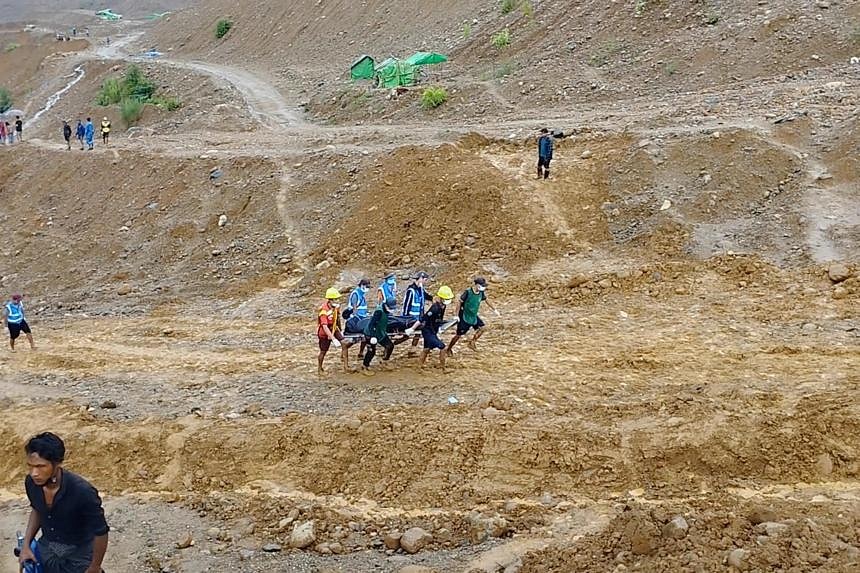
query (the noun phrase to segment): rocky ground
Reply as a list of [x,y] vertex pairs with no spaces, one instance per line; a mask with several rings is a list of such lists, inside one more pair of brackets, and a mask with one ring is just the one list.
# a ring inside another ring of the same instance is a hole
[[[100,30],[91,43],[56,56],[49,36],[27,35],[27,80],[18,94],[30,114],[63,85],[74,66],[87,73],[35,126],[23,146],[0,147],[1,219],[8,230],[0,286],[24,294],[39,349],[0,353],[0,535],[8,546],[26,520],[21,445],[32,433],[49,428],[68,439],[68,467],[89,477],[104,495],[112,532],[107,571],[377,571],[407,573],[553,571],[851,571],[860,567],[858,412],[860,245],[858,198],[858,71],[840,59],[848,53],[853,4],[767,2],[741,15],[731,3],[690,9],[675,2],[643,3],[643,13],[579,3],[599,42],[619,17],[662,28],[625,41],[653,51],[660,29],[677,39],[720,33],[722,50],[735,27],[779,28],[739,64],[762,60],[756,75],[665,74],[682,88],[622,90],[643,67],[665,65],[659,52],[618,52],[589,63],[613,89],[570,88],[576,108],[527,85],[541,75],[487,83],[473,77],[489,56],[458,29],[478,3],[456,3],[457,14],[422,22],[426,30],[457,27],[450,44],[463,66],[444,73],[458,95],[435,114],[418,116],[414,93],[393,100],[376,91],[354,104],[346,92],[329,102],[328,86],[302,109],[310,68],[278,72],[275,44],[211,43],[210,32],[175,31],[192,14],[219,15],[222,5],[213,1],[156,25],[128,22]],[[400,345],[391,364],[369,377],[342,371],[332,355],[326,376],[316,376],[313,316],[321,292],[333,283],[345,290],[361,276],[379,277],[392,268],[404,279],[419,269],[460,291],[476,273],[487,277],[498,317],[487,310],[488,331],[475,352],[462,345],[447,368],[418,369],[415,353]],[[56,135],[57,120],[83,111],[116,118],[117,110],[92,103],[101,81],[122,73],[139,47],[175,42],[161,60],[138,63],[184,107],[174,112],[147,110],[139,124],[92,152],[66,151]],[[543,124],[564,131],[549,182],[533,180],[534,128]],[[800,45],[818,45],[795,30],[801,24],[836,30],[816,63],[786,66]],[[562,34],[553,29],[511,54],[525,62],[543,47],[551,64]],[[533,25],[509,15],[515,33],[565,18],[538,2]],[[306,24],[318,34],[329,29],[327,4]],[[301,21],[276,19],[279,34],[302,36]],[[243,10],[236,21],[263,34],[268,29]],[[478,16],[499,24],[497,8],[481,5]],[[299,4],[282,8],[285,17],[306,17]],[[387,32],[376,28],[368,40],[384,44]],[[358,16],[346,35],[360,32],[367,23]],[[0,56],[1,65],[15,67],[14,51]],[[716,7],[722,28],[703,20]]]

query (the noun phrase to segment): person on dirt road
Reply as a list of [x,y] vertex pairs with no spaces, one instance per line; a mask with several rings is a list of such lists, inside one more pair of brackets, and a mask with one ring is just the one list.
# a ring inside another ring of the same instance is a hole
[[[413,321],[419,321],[424,313],[425,307],[425,303],[432,298],[425,290],[425,284],[429,279],[429,275],[425,272],[421,271],[416,274],[413,281],[406,290],[404,296],[402,310],[402,316]],[[416,335],[413,339],[412,347],[416,347],[419,341],[420,337]]]
[[25,479],[25,490],[32,508],[24,537],[24,543],[19,559],[19,564],[37,560],[30,546],[40,529],[42,533],[37,545],[43,573],[99,573],[107,549],[109,530],[98,491],[85,479],[63,468],[65,446],[61,438],[49,431],[35,436],[26,443],[25,449],[28,474]]
[[459,301],[458,315],[459,321],[455,335],[450,342],[446,352],[451,354],[455,345],[459,339],[473,329],[476,331],[467,344],[472,350],[476,350],[476,342],[484,334],[485,324],[479,315],[479,310],[482,303],[486,304],[497,316],[501,313],[487,301],[486,293],[487,283],[483,277],[476,277],[472,286],[461,294]]
[[317,332],[319,345],[318,364],[318,374],[324,374],[324,360],[327,353],[332,345],[339,349],[342,347],[343,336],[340,323],[340,304],[341,294],[336,288],[330,288],[326,291],[324,304],[320,308],[318,314],[318,325]]
[[[348,320],[356,323],[368,317],[368,308],[367,295],[371,286],[370,280],[366,278],[362,278],[359,282],[357,287],[351,292],[348,301],[346,311],[344,314]],[[358,355],[359,359],[363,359],[367,343],[363,338],[361,341]],[[346,316],[348,312],[349,316]]]
[[550,163],[553,157],[553,139],[547,128],[542,128],[538,140],[538,154],[537,179],[548,179],[550,171]]
[[19,142],[23,142],[23,122],[20,117],[21,116],[16,116],[15,127],[15,131]]
[[75,133],[76,138],[80,145],[80,149],[84,151],[85,128],[81,120],[78,118]]
[[11,300],[4,305],[2,313],[3,321],[4,325],[8,328],[10,336],[10,348],[14,352],[16,341],[23,331],[29,343],[31,350],[36,349],[30,327],[25,319],[24,306],[22,300],[22,295],[17,293],[12,295]]
[[0,144],[1,144],[5,145],[6,143],[8,122],[0,121]]
[[391,299],[395,300],[395,305],[398,292],[396,273],[389,273],[378,287],[377,290],[377,299],[376,304],[377,308],[383,306],[385,302]]
[[109,142],[109,138],[111,130],[111,123],[107,117],[104,117],[101,123],[100,129],[102,136],[104,145],[105,144],[106,146]]
[[86,121],[85,128],[85,138],[88,150],[94,150],[94,138],[95,128],[90,117],[88,117]]
[[67,150],[71,150],[71,143],[72,129],[68,122],[69,121],[63,121],[63,137],[67,144]]
[[430,307],[423,315],[417,327],[420,328],[424,344],[418,367],[423,368],[427,358],[433,350],[440,349],[440,365],[444,370],[446,358],[446,345],[439,337],[439,330],[443,323],[446,309],[454,299],[453,291],[446,284],[439,288]]
[[7,141],[9,145],[14,144],[14,130],[8,121],[6,122],[5,123],[5,129],[7,136]]
[[362,373],[366,375],[371,375],[370,366],[372,361],[376,354],[377,349],[377,345],[381,345],[385,350],[383,357],[383,361],[388,362],[394,349],[394,344],[388,334],[388,319],[390,314],[394,312],[397,306],[396,300],[392,298],[386,301],[376,308],[369,322],[364,331],[365,337],[368,347],[363,360]]

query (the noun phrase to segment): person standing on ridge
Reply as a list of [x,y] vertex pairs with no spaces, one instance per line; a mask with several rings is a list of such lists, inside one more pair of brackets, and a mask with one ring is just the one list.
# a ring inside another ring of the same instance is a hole
[[3,321],[4,325],[8,328],[10,336],[10,348],[14,352],[16,340],[23,331],[29,343],[31,350],[36,349],[30,328],[25,318],[24,307],[22,300],[22,295],[17,293],[12,295],[11,300],[4,305],[2,313]]
[[6,145],[7,132],[7,128],[8,122],[0,121],[0,144]]
[[108,145],[109,141],[109,138],[111,130],[111,123],[107,117],[103,117],[100,128],[103,140],[103,144]]
[[538,154],[537,179],[548,179],[550,171],[550,163],[553,157],[553,149],[554,145],[552,135],[549,133],[547,128],[542,128],[538,140]]
[[64,120],[63,123],[63,136],[67,144],[67,150],[71,150],[71,143],[72,129],[68,122]]
[[457,325],[456,333],[448,345],[447,351],[450,355],[458,340],[472,329],[476,330],[473,336],[468,342],[469,349],[476,350],[476,342],[484,334],[485,324],[479,315],[479,310],[482,303],[486,304],[497,316],[501,313],[487,301],[486,293],[487,283],[483,277],[476,277],[471,288],[465,290],[460,297],[459,302],[458,315],[459,321]]
[[76,138],[80,145],[80,149],[84,151],[85,128],[81,120],[78,118],[75,133]]
[[25,445],[26,460],[28,471],[25,481],[25,490],[32,509],[29,518],[18,563],[22,568],[27,561],[36,562],[36,556],[30,547],[40,529],[42,533],[36,544],[43,573],[99,573],[108,545],[109,527],[106,521],[101,499],[96,488],[82,477],[63,468],[65,446],[61,438],[49,431],[32,437]]
[[377,289],[377,302],[376,304],[377,308],[382,306],[387,300],[394,300],[396,306],[397,290],[397,283],[396,274],[392,272],[387,275],[384,280]]
[[14,128],[10,125],[9,121],[5,122],[5,132],[6,130],[8,144],[14,144]]
[[318,314],[318,320],[317,333],[319,346],[318,363],[318,375],[324,374],[324,360],[327,353],[333,344],[336,348],[341,349],[343,337],[340,324],[340,304],[341,294],[336,288],[330,288],[326,291],[324,304],[320,308]]
[[16,116],[15,127],[16,134],[19,142],[23,142],[23,122],[20,117],[21,116]]
[[88,150],[93,150],[94,146],[94,136],[95,128],[92,122],[92,119],[88,117],[85,127],[85,138]]

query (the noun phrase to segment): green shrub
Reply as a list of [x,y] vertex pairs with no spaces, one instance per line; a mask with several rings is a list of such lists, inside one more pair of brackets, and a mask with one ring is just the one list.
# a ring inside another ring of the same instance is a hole
[[124,100],[120,103],[120,108],[121,116],[127,127],[134,125],[139,120],[142,115],[145,104],[138,100],[129,98]]
[[520,7],[522,13],[524,17],[530,20],[534,18],[534,6],[530,0],[523,0]]
[[10,92],[5,88],[0,87],[0,113],[4,113],[10,109],[11,109],[13,102]]
[[168,96],[158,96],[151,99],[149,102],[157,107],[166,111],[176,111],[182,107],[182,101],[176,97]]
[[634,14],[636,18],[641,17],[644,13],[647,7],[647,0],[636,0]]
[[507,28],[493,35],[491,41],[493,46],[500,50],[505,48],[509,46],[511,41],[511,36],[509,31]]
[[97,105],[105,106],[119,103],[124,98],[123,87],[118,78],[108,78],[103,82],[102,87],[98,95],[97,100]]
[[508,14],[512,12],[516,9],[518,4],[518,0],[502,0],[501,7],[501,13],[504,15]]
[[157,86],[147,78],[137,66],[132,65],[127,68],[124,79],[110,78],[105,80],[97,98],[97,103],[104,106],[117,104],[126,99],[133,99],[145,103],[153,96]]
[[217,22],[215,31],[215,35],[216,39],[221,39],[230,31],[233,26],[233,22],[227,19],[222,19]]
[[448,94],[446,89],[442,87],[429,87],[422,92],[421,103],[425,109],[433,109],[438,107],[447,101],[448,97]]
[[678,66],[679,65],[675,62],[669,62],[665,64],[664,69],[665,74],[669,76],[673,75],[677,72]]
[[462,31],[462,35],[464,39],[468,39],[471,35],[472,30],[471,26],[472,25],[468,23],[464,23]]
[[505,61],[507,62],[503,62],[494,68],[493,73],[494,78],[499,79],[510,75],[516,71],[517,67],[516,63],[509,61]]
[[20,44],[19,44],[15,42],[10,42],[4,48],[5,52],[12,52],[20,47]]

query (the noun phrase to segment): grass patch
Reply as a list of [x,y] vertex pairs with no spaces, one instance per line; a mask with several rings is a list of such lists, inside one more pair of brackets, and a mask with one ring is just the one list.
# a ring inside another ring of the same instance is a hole
[[144,103],[134,99],[125,99],[120,104],[120,108],[121,116],[127,127],[129,127],[137,123],[142,115],[144,107]]
[[4,51],[8,53],[14,51],[20,47],[20,44],[19,44],[15,42],[10,42],[5,46]]
[[517,64],[511,61],[505,61],[494,67],[492,73],[494,78],[498,79],[512,75],[517,69]]
[[512,12],[516,9],[518,4],[518,0],[502,0],[501,7],[501,14],[506,15]]
[[217,22],[215,30],[215,35],[216,39],[220,39],[224,37],[231,30],[233,26],[233,22],[228,19],[222,19]]
[[448,100],[448,91],[443,87],[429,87],[422,92],[421,101],[422,108],[429,109],[434,109],[440,106]]
[[664,65],[664,72],[667,76],[671,76],[677,73],[678,68],[678,64],[675,62],[669,62]]
[[594,67],[602,67],[608,64],[617,54],[621,52],[623,48],[623,44],[619,41],[615,39],[611,39],[606,42],[597,49],[590,57],[590,64]]
[[719,14],[715,12],[709,12],[706,16],[704,22],[706,25],[713,26],[719,22],[720,18]]
[[636,0],[634,10],[634,15],[637,19],[642,16],[647,8],[647,0]]
[[122,79],[110,78],[104,81],[97,97],[97,104],[104,106],[118,104],[127,99],[131,99],[146,103],[151,99],[157,87],[154,83],[150,81],[136,65],[130,65]]
[[471,35],[472,31],[472,27],[470,23],[465,23],[463,26],[462,31],[462,35],[463,39],[468,39]]
[[509,30],[506,27],[505,29],[497,33],[492,36],[491,41],[492,45],[498,49],[501,50],[509,46],[511,41],[511,35]]
[[182,101],[178,98],[170,96],[158,96],[150,99],[149,103],[165,111],[176,111],[182,107]]
[[520,9],[523,16],[529,20],[532,20],[534,17],[534,7],[533,3],[529,0],[523,0],[521,3]]
[[10,92],[5,88],[0,87],[0,113],[4,113],[12,108],[13,102]]

